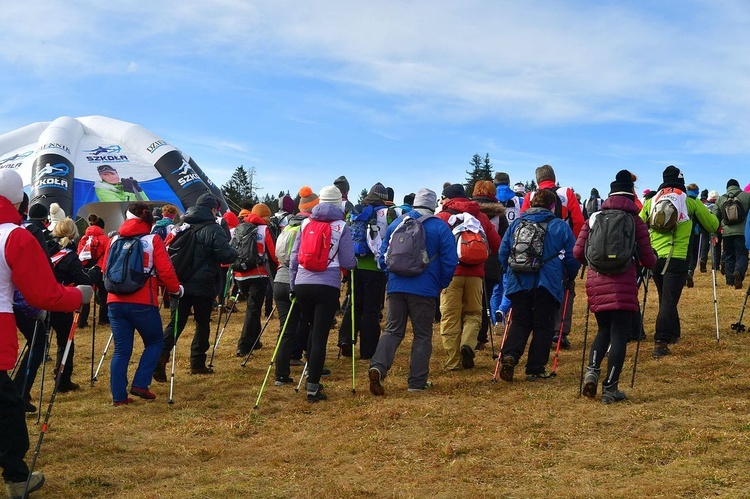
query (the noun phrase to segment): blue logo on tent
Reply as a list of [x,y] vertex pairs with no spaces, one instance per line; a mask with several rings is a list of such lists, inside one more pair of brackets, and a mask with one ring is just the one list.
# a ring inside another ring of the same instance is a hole
[[121,147],[118,145],[112,145],[107,147],[99,146],[95,149],[91,150],[84,150],[84,152],[90,153],[94,155],[109,154],[113,154],[121,152]]
[[69,168],[66,164],[62,163],[51,165],[49,163],[39,171],[34,179],[34,183],[38,181],[42,178],[46,176],[66,176],[69,172]]

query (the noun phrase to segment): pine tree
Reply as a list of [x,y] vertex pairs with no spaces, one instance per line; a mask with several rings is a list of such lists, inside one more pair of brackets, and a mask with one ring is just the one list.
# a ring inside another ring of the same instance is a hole
[[493,173],[492,172],[492,163],[491,165],[489,154],[487,153],[484,159],[478,154],[474,154],[470,162],[471,170],[465,172],[469,175],[466,179],[466,183],[464,184],[466,191],[470,197],[473,192],[476,182],[483,180],[492,180]]
[[361,204],[364,199],[368,194],[368,190],[365,188],[363,188],[359,196],[358,203],[360,203]]
[[528,192],[534,191],[537,189],[537,185],[534,179],[531,180],[524,183],[524,185],[527,193]]
[[236,209],[246,202],[257,203],[258,199],[257,192],[261,187],[255,181],[256,171],[255,167],[250,167],[248,171],[241,164],[234,172],[228,182],[221,186],[221,190],[228,204]]

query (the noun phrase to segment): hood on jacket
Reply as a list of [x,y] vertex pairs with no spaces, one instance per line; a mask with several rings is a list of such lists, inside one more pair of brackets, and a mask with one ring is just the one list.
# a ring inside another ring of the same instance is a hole
[[640,210],[637,207],[634,201],[630,199],[626,196],[620,195],[611,195],[605,200],[602,205],[602,209],[617,209],[625,211],[634,214],[638,214]]
[[128,219],[122,224],[118,230],[118,232],[121,236],[126,237],[145,235],[150,233],[151,229],[150,225],[144,221],[137,218]]
[[0,196],[0,223],[12,223],[18,225],[20,225],[22,221],[22,218],[18,211],[14,206],[6,197]]
[[235,214],[231,211],[226,211],[222,216],[225,221],[226,221],[227,225],[230,229],[233,228],[240,224],[239,219],[236,214]]
[[105,234],[102,228],[98,226],[94,225],[90,225],[92,226],[87,227],[84,234],[86,236],[105,236]]
[[183,218],[183,222],[190,224],[195,224],[216,220],[210,209],[205,206],[201,205],[194,205],[188,209]]
[[521,214],[521,218],[530,220],[534,222],[544,222],[550,215],[554,218],[555,217],[554,212],[546,208],[540,207],[532,207],[527,210]]
[[465,198],[453,198],[451,199],[447,199],[443,201],[443,211],[448,211],[452,210],[461,213],[466,212],[476,217],[481,212],[480,207],[478,202]]
[[477,196],[471,199],[479,203],[480,211],[484,213],[491,219],[496,216],[505,215],[505,207],[501,204],[493,197]]
[[251,213],[244,218],[244,222],[250,223],[255,225],[258,226],[263,225],[267,225],[267,222],[257,214],[251,212]]
[[385,202],[379,195],[375,193],[371,193],[364,197],[361,203],[362,206],[372,205],[375,206],[384,206]]
[[501,184],[496,187],[496,199],[502,203],[506,202],[516,196],[515,192],[507,185]]
[[727,194],[731,193],[735,195],[741,192],[742,192],[742,190],[739,186],[731,185],[727,187],[726,194]]
[[322,221],[328,221],[343,220],[344,214],[340,207],[325,203],[321,203],[313,208],[310,218]]

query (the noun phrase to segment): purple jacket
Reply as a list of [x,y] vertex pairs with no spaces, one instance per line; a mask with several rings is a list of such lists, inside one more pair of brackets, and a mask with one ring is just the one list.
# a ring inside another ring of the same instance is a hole
[[[290,289],[294,289],[295,285],[306,284],[317,284],[340,288],[341,280],[341,269],[349,270],[355,267],[357,263],[354,254],[352,238],[348,226],[344,226],[340,237],[338,251],[336,255],[340,267],[331,266],[320,272],[309,271],[299,265],[298,254],[300,240],[299,233],[294,243],[290,260]],[[322,221],[331,221],[342,220],[344,215],[341,208],[327,203],[320,203],[313,208],[309,218]]]
[[[600,312],[617,310],[632,311],[638,311],[638,292],[636,266],[634,263],[624,274],[610,275],[601,274],[589,268],[587,273],[586,288],[590,310],[594,312]],[[636,224],[636,250],[642,266],[648,268],[654,267],[656,261],[656,257],[650,243],[648,228],[638,215],[639,211],[634,202],[625,196],[615,195],[605,199],[601,209],[619,209],[632,214]],[[580,263],[585,264],[585,250],[590,228],[588,221],[583,227],[576,242],[574,249],[574,256]]]

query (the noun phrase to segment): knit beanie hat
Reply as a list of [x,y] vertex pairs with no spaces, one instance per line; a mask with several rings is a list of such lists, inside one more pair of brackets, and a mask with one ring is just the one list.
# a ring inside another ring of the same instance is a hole
[[706,199],[710,202],[715,202],[718,198],[720,194],[719,193],[717,190],[712,190],[708,193],[708,198]]
[[319,199],[320,203],[325,203],[334,205],[340,208],[342,200],[342,194],[339,188],[335,185],[326,186],[322,188],[321,187]]
[[488,180],[483,180],[476,182],[473,191],[473,197],[488,197],[495,198],[497,192],[494,183]]
[[628,170],[620,170],[616,175],[615,180],[610,185],[610,196],[615,195],[623,195],[627,196],[631,199],[634,199],[634,195],[633,191],[634,187],[631,174]]
[[341,175],[343,176],[338,177],[333,183],[333,185],[337,187],[341,192],[341,193],[345,195],[348,194],[348,193],[350,189],[350,185],[348,181],[345,176]]
[[403,204],[410,206],[413,206],[416,194],[415,193],[412,193],[405,195],[403,200]]
[[526,191],[525,186],[523,183],[519,182],[519,183],[514,184],[513,189],[514,193],[519,194],[525,194]]
[[683,174],[676,166],[670,165],[664,170],[663,175],[663,183],[659,186],[659,190],[669,187],[676,188],[686,192],[686,188]]
[[740,187],[739,186],[739,182],[735,179],[730,179],[727,183],[726,187],[728,188],[732,186]]
[[384,201],[388,201],[388,192],[386,188],[382,184],[378,182],[372,186],[367,196],[373,195],[373,194],[377,196]]
[[237,227],[239,224],[239,220],[238,216],[234,214],[231,210],[227,210],[222,216],[222,218],[226,221],[227,225],[230,229]]
[[252,208],[251,213],[255,214],[261,218],[271,217],[271,210],[266,204],[262,203],[258,203]]
[[703,200],[707,200],[708,196],[708,191],[707,189],[703,189],[700,194],[700,199]]
[[319,198],[312,190],[309,186],[303,186],[299,191],[300,200],[298,206],[299,210],[305,212],[310,212],[314,206],[316,206],[319,202]]
[[240,220],[244,220],[244,218],[248,216],[251,212],[251,211],[247,209],[243,209],[238,213],[238,217]]
[[467,197],[463,184],[452,184],[451,185],[443,189],[442,196],[449,199],[456,198],[465,198]]
[[413,208],[422,208],[427,209],[434,212],[437,205],[437,197],[436,193],[431,190],[426,188],[421,188],[415,195],[413,204]]
[[16,170],[10,169],[2,169],[0,172],[0,195],[6,198],[12,204],[21,203],[23,200],[23,182],[20,175]]
[[219,209],[219,203],[216,197],[209,193],[204,193],[198,197],[196,202],[196,206],[200,206],[205,207],[209,209]]
[[598,198],[599,196],[600,198],[600,194],[597,188],[592,188],[590,194],[590,196]]
[[282,200],[282,210],[287,213],[294,213],[295,209],[295,205],[294,201],[289,195],[285,195]]
[[510,179],[508,174],[504,172],[497,172],[494,177],[494,183],[498,184],[499,185],[509,185],[509,183]]
[[49,216],[48,208],[44,205],[40,203],[30,205],[28,213],[28,218],[31,220],[46,220]]
[[50,221],[52,225],[63,220],[67,217],[64,211],[58,203],[51,203],[49,209],[50,217]]
[[387,187],[386,190],[388,198],[387,200],[391,202],[393,202],[395,197],[395,192],[392,187]]

